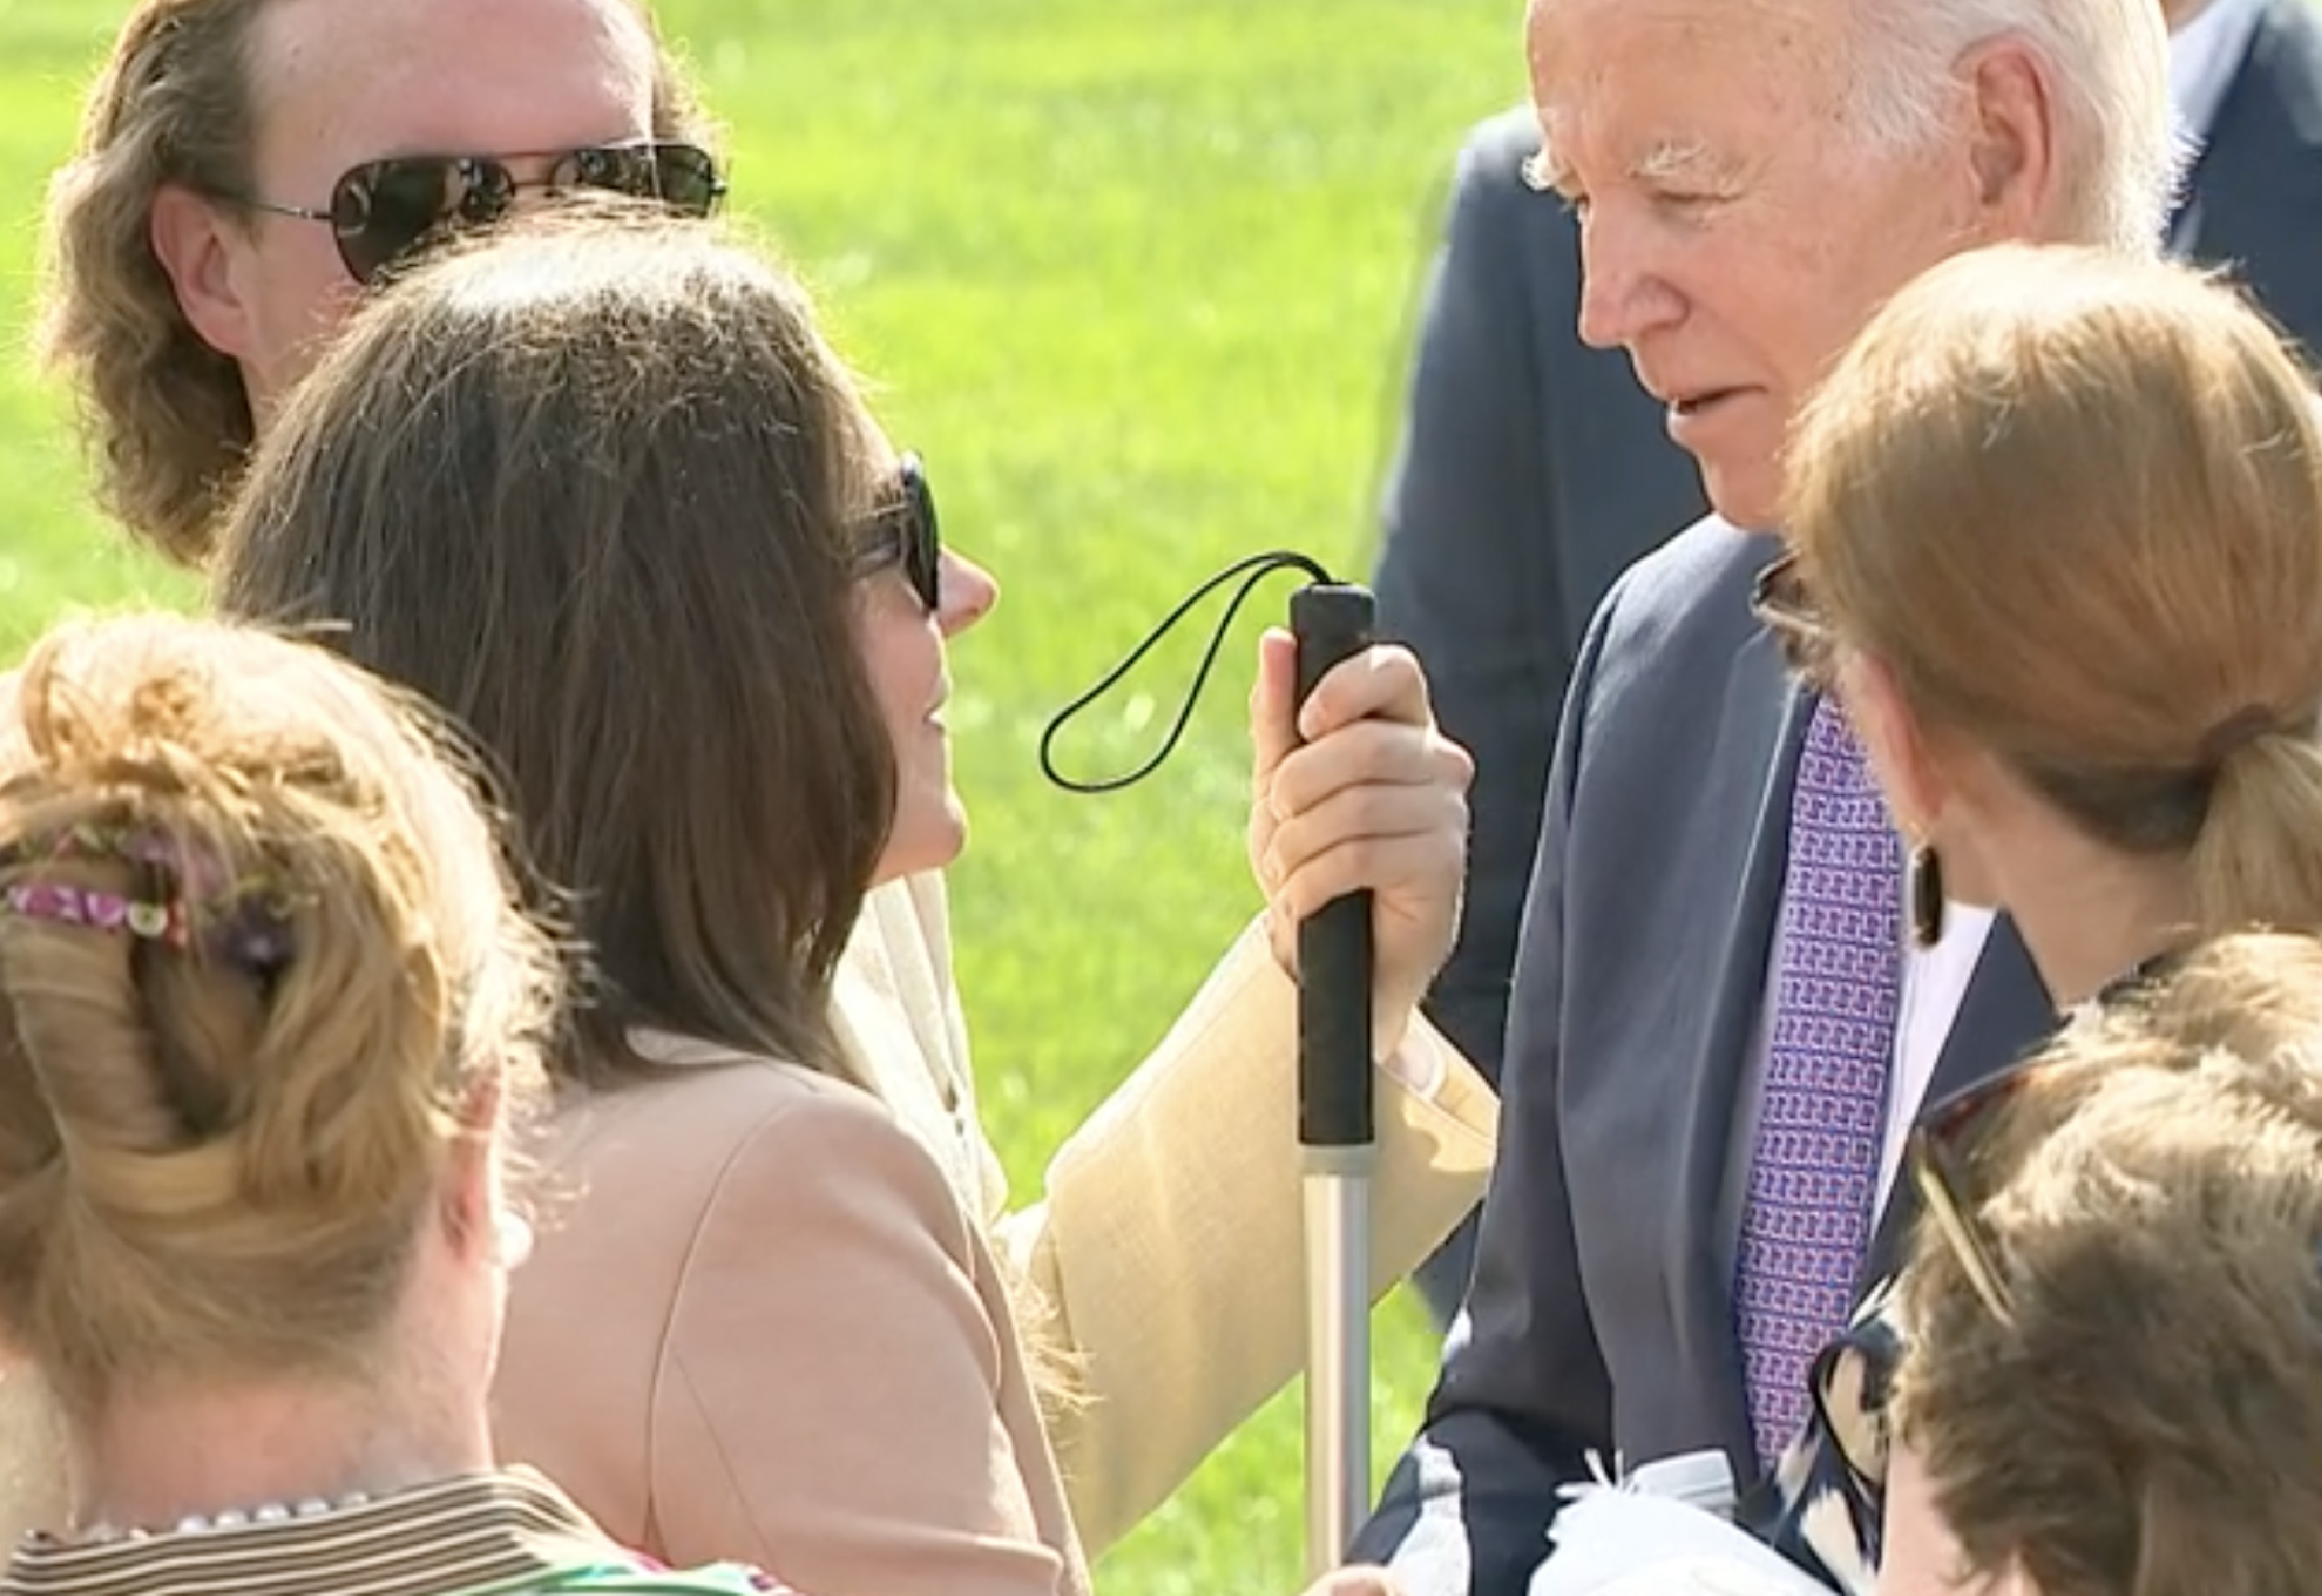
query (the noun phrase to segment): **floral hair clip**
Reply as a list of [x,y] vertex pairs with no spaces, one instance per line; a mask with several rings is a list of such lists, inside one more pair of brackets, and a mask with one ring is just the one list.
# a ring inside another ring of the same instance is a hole
[[121,895],[57,883],[18,883],[6,888],[5,901],[10,912],[21,917],[109,931],[121,931],[182,948],[188,941],[186,917],[182,903],[125,897]]
[[[288,962],[292,952],[287,904],[259,881],[229,884],[217,865],[189,857],[169,840],[154,833],[81,825],[71,828],[39,848],[22,844],[0,849],[0,866],[40,854],[52,858],[109,857],[141,866],[153,879],[144,895],[132,896],[57,882],[16,882],[0,894],[0,902],[11,914],[53,924],[133,935],[182,951],[193,945],[196,919],[203,921],[201,942],[229,963],[259,980],[272,980]],[[214,902],[217,909],[196,915],[192,903],[197,899]],[[176,878],[177,890],[169,893],[163,885],[164,876]]]

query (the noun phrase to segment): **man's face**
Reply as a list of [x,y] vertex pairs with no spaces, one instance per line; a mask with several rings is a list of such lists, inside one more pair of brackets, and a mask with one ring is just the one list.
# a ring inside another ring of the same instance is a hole
[[1840,48],[1846,0],[1533,0],[1528,27],[1533,98],[1546,141],[1543,173],[1582,213],[1584,285],[1579,333],[1590,345],[1626,348],[1642,384],[1668,406],[1671,436],[1696,458],[1716,511],[1743,527],[1771,531],[1779,503],[1779,458],[1790,418],[1805,394],[1885,297],[1946,255],[1978,240],[1960,153],[1896,157],[1854,140],[1846,126]]
[[[654,49],[638,16],[615,0],[278,0],[260,13],[250,57],[256,126],[253,198],[323,212],[341,174],[364,161],[411,154],[530,155],[644,138],[651,131]],[[196,305],[180,271],[181,298],[203,337],[240,363],[260,423],[276,399],[311,366],[322,342],[342,322],[358,294],[324,222],[259,213],[248,222],[220,225]],[[508,163],[520,181],[545,177],[548,161]]]

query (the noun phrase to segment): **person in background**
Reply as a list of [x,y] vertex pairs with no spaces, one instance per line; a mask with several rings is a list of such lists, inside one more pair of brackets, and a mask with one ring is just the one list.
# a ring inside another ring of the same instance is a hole
[[[557,1473],[610,1528],[676,1563],[713,1547],[833,1596],[1049,1596],[1087,1588],[1086,1548],[1063,1481],[1073,1461],[1159,1494],[1295,1370],[1301,1345],[1291,974],[1259,927],[1160,1050],[1057,1155],[1040,1207],[1014,1215],[980,1126],[949,960],[941,875],[967,836],[941,709],[953,682],[948,647],[991,607],[993,578],[939,539],[929,474],[884,436],[788,276],[702,224],[571,209],[411,269],[358,318],[282,415],[220,537],[213,595],[227,613],[310,628],[470,726],[507,778],[524,836],[548,879],[569,889],[598,982],[566,1048],[550,1162],[580,1196],[519,1286],[495,1404],[503,1446]],[[1315,740],[1292,749],[1286,636],[1271,637],[1253,710],[1263,824],[1251,846],[1280,924],[1354,884],[1379,894],[1382,1181],[1415,1217],[1379,1227],[1373,1279],[1386,1283],[1438,1242],[1472,1199],[1490,1134],[1490,1100],[1409,1015],[1447,938],[1465,756],[1439,743],[1409,654],[1378,649],[1338,667],[1304,710]]]
[[[554,191],[604,190],[698,215],[717,206],[725,184],[700,106],[642,7],[627,0],[145,0],[132,13],[90,94],[77,150],[56,176],[49,200],[43,348],[78,395],[102,503],[149,545],[190,568],[209,561],[221,508],[288,391],[318,357],[373,279],[452,232],[473,231]],[[1178,1140],[1254,1135],[1289,1098],[1294,990],[1261,932],[1239,938],[1155,1059],[1175,1062],[1116,1104],[1105,1124],[1155,1139],[1135,1178],[1168,1186],[1169,1205],[1141,1210],[1190,1274],[1180,1292],[1115,1286],[1144,1269],[1136,1236],[1082,1219],[1079,1195],[1103,1182],[1072,1148],[1051,1173],[1054,1200],[1016,1213],[997,1235],[1050,1290],[1093,1390],[1118,1395],[1058,1416],[1053,1432],[1083,1544],[1100,1551],[1141,1520],[1295,1367],[1299,1270],[1294,1186],[1269,1161],[1245,1185],[1194,1180]],[[888,881],[872,895],[843,961],[869,1048],[922,1074],[892,1090],[973,1215],[997,1221],[1006,1202],[997,1163],[976,1117],[951,962],[944,876],[929,868]],[[1384,964],[1382,1035],[1409,1036],[1404,1057],[1420,1096],[1389,1091],[1437,1138],[1387,1188],[1410,1194],[1383,1227],[1372,1278],[1385,1290],[1449,1229],[1443,1202],[1472,1203],[1489,1157],[1492,1101],[1471,1073],[1409,1009],[1447,938],[1464,821],[1450,783],[1436,783],[1435,886],[1404,899],[1408,957]],[[996,591],[979,572],[951,558],[948,627],[978,617]],[[1399,731],[1352,725],[1325,740],[1357,763]],[[1253,802],[1252,832],[1262,844],[1277,825],[1270,794]],[[1269,891],[1277,935],[1304,898]],[[1114,1219],[1138,1207],[1117,1197],[1100,1205]]]
[[53,1397],[69,1462],[64,1507],[12,1545],[0,1585],[27,1596],[277,1588],[368,1596],[765,1591],[774,1582],[736,1566],[671,1574],[619,1548],[539,1473],[494,1464],[486,1405],[509,1281],[530,1239],[510,1191],[511,1129],[534,1104],[562,985],[550,937],[515,905],[501,849],[457,751],[427,715],[324,652],[258,633],[179,618],[132,617],[52,632],[0,694],[0,1326],[15,1369]]
[[2042,1054],[1923,1132],[1916,1161],[1942,1220],[1920,1227],[1896,1305],[1909,1333],[1895,1382],[1886,1582],[1891,1596],[2007,1590],[2029,1596],[2303,1596],[2322,1560],[2322,1495],[2310,1466],[2322,1440],[2322,948],[2302,935],[2225,937],[2076,1021]]
[[217,517],[271,414],[372,282],[399,259],[449,232],[482,227],[529,200],[583,188],[663,198],[680,211],[706,213],[724,196],[723,175],[694,92],[639,0],[138,0],[86,96],[76,149],[52,177],[44,227],[45,269],[35,338],[44,365],[72,383],[101,507],[165,558],[197,569],[207,556]]
[[[1382,633],[1412,645],[1428,670],[1440,722],[1477,757],[1468,885],[1459,939],[1428,1000],[1429,1018],[1497,1083],[1524,896],[1533,869],[1558,717],[1589,616],[1622,570],[1708,509],[1696,468],[1669,436],[1666,407],[1646,391],[1616,350],[1592,347],[1580,338],[1581,225],[1572,211],[1523,179],[1541,135],[1529,105],[1480,123],[1459,153],[1444,233],[1426,281],[1400,439],[1384,493],[1376,580]],[[2169,229],[2169,250],[2182,258],[2227,266],[2305,346],[2322,346],[2322,20],[2307,0],[2158,0],[2170,30],[2169,95],[2181,139],[2196,152]],[[1414,1279],[1438,1324],[1448,1325],[1472,1271],[1474,1220]]]

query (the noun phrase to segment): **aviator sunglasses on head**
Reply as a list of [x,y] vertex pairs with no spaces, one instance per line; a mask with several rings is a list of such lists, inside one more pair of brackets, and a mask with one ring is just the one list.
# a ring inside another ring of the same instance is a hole
[[[662,201],[679,215],[703,218],[713,212],[727,190],[714,156],[690,143],[651,141],[524,155],[488,156],[420,155],[385,158],[360,163],[338,178],[325,210],[241,196],[243,202],[267,213],[330,224],[339,253],[350,276],[367,286],[408,254],[450,232],[486,226],[505,217],[524,190],[563,192],[585,190]],[[511,163],[549,163],[547,173],[537,180],[518,180]]]
[[2042,1073],[2043,1063],[2037,1057],[1962,1089],[1925,1108],[1914,1124],[1906,1144],[1905,1167],[1925,1216],[1933,1223],[1983,1308],[2002,1325],[2013,1325],[2011,1297],[1997,1256],[1980,1224],[1968,1176],[1969,1149],[1974,1141],[1973,1128],[1985,1124],[1992,1110],[2014,1098]]

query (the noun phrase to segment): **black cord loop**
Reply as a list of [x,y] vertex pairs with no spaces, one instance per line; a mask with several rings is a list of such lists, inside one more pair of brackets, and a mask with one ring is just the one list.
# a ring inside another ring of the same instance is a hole
[[[1258,583],[1279,571],[1296,571],[1317,584],[1329,585],[1334,578],[1315,560],[1295,551],[1276,550],[1242,558],[1214,575],[1174,607],[1129,654],[1092,687],[1058,711],[1043,731],[1038,749],[1042,773],[1055,784],[1080,794],[1099,794],[1123,790],[1149,776],[1174,753],[1191,719],[1234,619]],[[1118,683],[1204,599],[1237,576],[1242,578],[1211,636],[1175,720],[1159,749],[1145,763],[1124,775],[1083,782],[1066,776],[1057,769],[1053,753],[1054,743],[1064,726]]]

